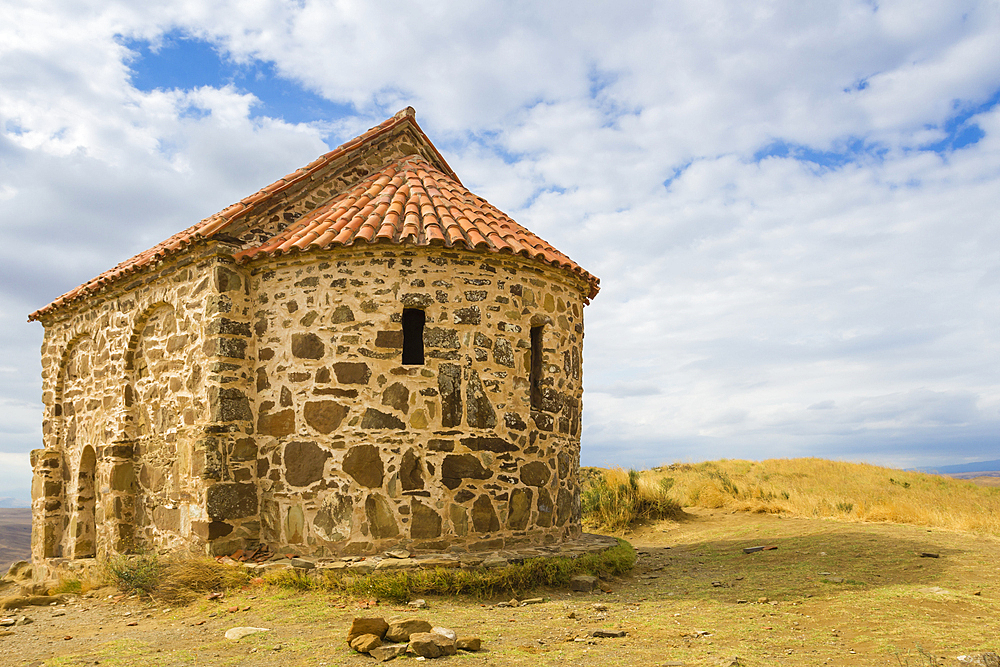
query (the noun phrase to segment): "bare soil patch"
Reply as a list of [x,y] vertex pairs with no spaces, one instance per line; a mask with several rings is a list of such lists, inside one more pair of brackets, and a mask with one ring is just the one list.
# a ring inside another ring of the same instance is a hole
[[[34,623],[13,628],[10,636],[0,637],[0,663],[14,665],[144,665],[349,666],[371,664],[371,659],[354,653],[343,643],[352,619],[361,615],[417,617],[484,639],[484,652],[440,659],[472,665],[718,665],[737,655],[741,665],[928,665],[959,665],[957,655],[1000,648],[1000,575],[996,566],[1000,539],[905,525],[851,523],[692,509],[681,521],[660,523],[626,536],[640,552],[635,570],[628,576],[606,582],[612,592],[576,593],[565,590],[537,591],[547,601],[520,607],[497,606],[498,600],[427,598],[428,609],[257,586],[180,608],[119,596],[106,589],[89,598],[73,598],[68,604],[3,613],[28,615]],[[235,642],[223,639],[224,631],[239,625],[271,629]],[[594,629],[626,630],[625,638],[589,638]],[[754,546],[778,547],[746,555],[742,549]]]

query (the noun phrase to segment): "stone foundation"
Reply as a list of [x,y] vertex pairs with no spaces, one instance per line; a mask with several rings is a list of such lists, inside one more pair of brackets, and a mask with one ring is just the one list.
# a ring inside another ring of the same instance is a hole
[[[616,538],[583,532],[579,537],[546,547],[530,547],[462,553],[454,550],[408,555],[404,552],[393,555],[386,553],[369,556],[348,556],[337,558],[312,558],[279,554],[262,563],[249,562],[241,563],[226,557],[218,557],[224,563],[246,567],[260,577],[272,572],[293,571],[317,577],[329,574],[360,575],[398,570],[471,569],[487,569],[519,564],[534,558],[576,558],[584,555],[601,553],[618,545]],[[50,559],[34,567],[33,580],[37,582],[56,582],[70,579],[100,579],[100,564],[93,559]]]

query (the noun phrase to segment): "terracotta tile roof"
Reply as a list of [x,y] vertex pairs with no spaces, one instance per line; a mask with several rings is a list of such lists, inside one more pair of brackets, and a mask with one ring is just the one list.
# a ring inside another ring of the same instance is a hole
[[386,167],[318,208],[281,233],[259,245],[240,252],[236,258],[246,261],[263,253],[271,255],[308,248],[350,245],[360,238],[370,243],[385,242],[400,244],[463,246],[470,249],[517,253],[584,276],[590,284],[589,299],[597,294],[600,281],[554,248],[463,187],[457,175],[417,125],[413,109],[409,107],[375,127],[273,183],[90,280],[28,316],[29,322],[98,291],[111,283],[139,271],[203,239],[221,236],[223,231],[250,214],[263,210],[282,192],[307,181],[328,165],[404,124],[410,124],[431,151],[437,166],[416,155]]
[[265,255],[275,256],[291,252],[351,245],[359,242],[454,247],[520,255],[571,271],[585,278],[590,284],[589,299],[597,295],[600,282],[565,255],[432,165],[424,157],[413,155],[387,166],[314,210],[283,231],[256,247],[247,249],[235,255],[238,261],[246,261]]

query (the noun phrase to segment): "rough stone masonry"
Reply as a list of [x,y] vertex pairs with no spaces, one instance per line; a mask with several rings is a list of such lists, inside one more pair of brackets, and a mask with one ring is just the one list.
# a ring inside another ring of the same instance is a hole
[[373,554],[399,545],[418,553],[552,544],[581,535],[578,476],[582,399],[583,308],[598,291],[596,278],[463,187],[407,110],[285,178],[89,282],[31,315],[46,328],[42,351],[45,448],[33,451],[33,556],[38,564],[151,549],[218,554],[266,543],[272,550],[324,557]]

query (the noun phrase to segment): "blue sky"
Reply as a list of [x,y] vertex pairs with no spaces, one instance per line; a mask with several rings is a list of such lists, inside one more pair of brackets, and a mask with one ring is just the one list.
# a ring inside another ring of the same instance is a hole
[[702,459],[819,456],[911,467],[996,459],[1000,429],[1000,150],[1000,9],[991,2],[781,2],[764,5],[718,1],[594,3],[388,3],[175,2],[148,8],[125,2],[12,1],[5,4],[0,30],[0,335],[6,355],[0,366],[0,503],[27,501],[30,478],[26,452],[40,445],[39,323],[25,324],[25,315],[118,262],[264,186],[408,105],[465,184],[601,277],[603,288],[586,313],[584,464],[643,466]]
[[[250,118],[279,118],[289,123],[324,123],[351,116],[356,113],[352,105],[334,102],[303,86],[302,83],[278,72],[273,61],[250,59],[239,62],[228,56],[224,47],[189,35],[178,29],[153,39],[122,38],[120,43],[136,55],[126,61],[130,71],[130,82],[136,89],[147,93],[157,90],[183,89],[187,90],[206,86],[216,88],[232,86],[242,92],[249,92],[257,99],[251,109]],[[209,113],[203,109],[197,109],[202,113]]]

